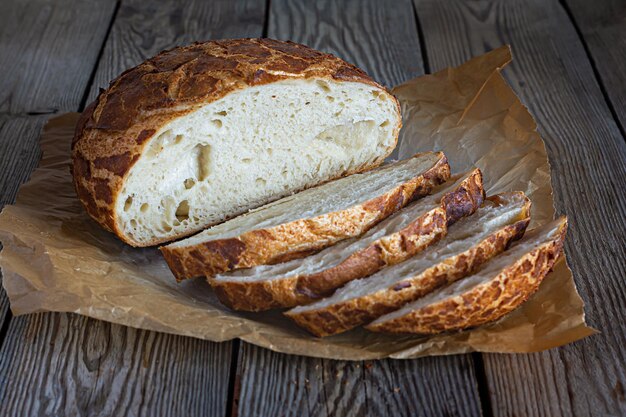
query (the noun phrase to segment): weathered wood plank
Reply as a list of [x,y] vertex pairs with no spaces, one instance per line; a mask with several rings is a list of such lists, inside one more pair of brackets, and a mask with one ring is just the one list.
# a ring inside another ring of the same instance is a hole
[[[5,115],[0,115],[0,210],[7,204],[14,203],[19,185],[26,181],[28,177],[38,162],[40,153],[37,142],[39,132],[45,121],[46,117],[42,116],[31,116],[21,117]],[[0,329],[8,318],[9,304],[4,289],[0,289]],[[0,342],[3,335],[0,334]]]
[[[0,355],[0,415],[208,415],[223,416],[227,411],[228,388],[232,343],[219,344],[153,332],[141,331],[69,314],[42,314],[11,319]],[[135,0],[126,2],[120,7],[95,77],[95,84],[103,85],[123,70],[158,51],[176,44],[217,37],[261,35],[265,11],[265,3],[254,1],[189,2],[181,5],[175,0],[152,3]],[[36,148],[32,142],[23,146],[27,161],[32,159]],[[17,147],[9,151],[8,161],[12,159],[21,148]],[[81,91],[97,91],[84,82]]]
[[376,0],[358,1],[351,0],[339,1],[326,0],[313,2],[305,2],[286,0],[271,1],[268,36],[272,38],[295,41],[336,55],[352,63],[356,63],[378,81],[390,87],[401,83],[424,73],[423,65],[412,6],[408,0],[385,3]]
[[234,415],[249,416],[359,416],[472,415],[480,415],[480,406],[471,356],[464,355],[424,358],[416,360],[393,360],[354,362],[327,360],[280,354],[245,343],[240,354],[236,403]]
[[63,415],[118,416],[134,415],[139,416],[224,415],[228,388],[227,380],[230,364],[230,343],[217,344],[190,338],[143,331],[69,314],[39,314],[34,316],[14,318],[11,323],[11,337],[7,338],[0,359],[0,415],[56,416]]
[[583,38],[602,83],[604,90],[612,105],[612,109],[620,122],[623,134],[626,127],[626,83],[624,79],[626,72],[626,3],[622,0],[605,0],[601,2],[593,2],[582,0],[566,0],[565,3],[572,15]]
[[132,67],[163,50],[197,41],[225,38],[260,37],[263,29],[265,6],[264,2],[253,0],[227,0],[209,1],[197,0],[182,2],[173,0],[153,2],[138,0],[122,1],[116,22],[113,26],[88,97],[90,103],[97,95],[99,88],[106,88],[109,82],[116,77],[124,70]]
[[[238,372],[238,415],[247,416],[283,415],[290,416],[447,415],[480,415],[480,406],[471,356],[440,357],[406,361],[347,362],[298,357],[280,354],[244,344],[240,354]],[[337,55],[360,66],[379,81],[391,86],[423,73],[423,67],[413,11],[409,1],[399,1],[384,5],[377,1],[303,2],[271,0],[268,36],[300,42]]]
[[29,1],[3,1],[0,6],[0,105],[0,112],[23,113],[29,112],[42,113],[73,110],[78,108],[83,96],[85,87],[89,81],[115,9],[116,0],[91,0],[87,1],[75,0],[33,0]]
[[529,355],[484,355],[494,415],[624,415],[626,411],[623,388],[626,384],[626,353],[624,349],[626,309],[626,283],[623,278],[626,265],[626,202],[621,188],[626,182],[626,145],[605,101],[583,47],[566,13],[556,1],[495,1],[472,3],[457,1],[444,2],[415,0],[418,15],[423,25],[427,54],[434,70],[458,63],[505,43],[512,44],[515,60],[505,75],[536,118],[552,164],[552,179],[557,211],[570,217],[570,228],[566,251],[579,289],[586,302],[588,321],[603,333],[556,350]]

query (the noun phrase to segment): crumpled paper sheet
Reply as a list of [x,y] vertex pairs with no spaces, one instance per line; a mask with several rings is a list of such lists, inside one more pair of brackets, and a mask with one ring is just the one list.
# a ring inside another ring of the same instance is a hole
[[[86,215],[75,195],[69,171],[70,144],[78,114],[67,114],[50,119],[41,137],[43,157],[31,180],[21,188],[15,205],[6,207],[0,215],[0,238],[4,246],[0,260],[4,284],[14,315],[46,311],[72,312],[133,327],[190,336],[215,341],[223,341],[238,337],[248,342],[280,352],[328,358],[354,360],[385,358],[409,358],[476,351],[493,352],[532,352],[565,344],[594,333],[585,325],[583,303],[577,293],[571,273],[563,257],[533,297],[520,308],[497,322],[467,331],[430,337],[381,335],[359,329],[340,335],[322,339],[312,337],[278,313],[237,313],[222,307],[205,281],[200,279],[177,284],[156,248],[136,249],[125,245],[103,230]],[[489,194],[515,190],[524,190],[533,202],[532,226],[551,220],[554,214],[549,166],[544,146],[533,119],[499,73],[511,59],[510,48],[502,47],[462,65],[409,81],[393,90],[402,103],[404,122],[399,149],[399,158],[407,157],[419,151],[441,150],[446,153],[453,171],[460,172],[477,165],[483,172]]]

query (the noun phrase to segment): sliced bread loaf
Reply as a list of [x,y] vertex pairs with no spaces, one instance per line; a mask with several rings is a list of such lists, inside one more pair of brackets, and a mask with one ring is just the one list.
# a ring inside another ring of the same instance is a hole
[[284,313],[299,325],[317,336],[325,336],[339,333],[369,322],[382,315],[391,312],[439,287],[459,279],[475,271],[480,265],[501,252],[513,241],[522,236],[529,222],[530,202],[522,193],[507,193],[487,199],[482,207],[477,210],[475,214],[459,221],[448,229],[448,234],[437,243],[427,248],[414,257],[404,262],[385,269],[367,278],[351,281],[329,297],[307,305],[294,308]]
[[268,39],[237,39],[198,43],[165,51],[122,74],[86,108],[77,127],[72,149],[74,182],[78,196],[89,214],[104,227],[135,247],[153,245],[188,235],[286,195],[330,180],[378,166],[395,147],[401,123],[399,104],[393,96],[359,69],[334,56],[298,44]]
[[275,308],[290,307],[309,302],[326,295],[347,282],[370,275],[387,266],[402,262],[445,235],[448,226],[460,218],[471,214],[482,204],[484,196],[481,171],[476,169],[468,173],[456,176],[433,191],[433,195],[417,200],[373,227],[364,236],[344,241],[305,258],[273,265],[264,265],[219,275],[209,280],[220,300],[226,305],[236,310],[259,311]]
[[382,316],[368,325],[367,329],[378,332],[430,334],[473,327],[496,320],[517,307],[536,291],[543,279],[551,269],[560,253],[564,242],[567,226],[567,219],[563,217],[548,224],[530,231],[508,251],[490,261],[477,273],[431,293],[389,314]]
[[269,204],[246,214],[208,229],[191,237],[160,248],[176,279],[204,276],[210,277],[220,272],[266,264],[277,263],[304,256],[345,239],[361,235],[371,227],[417,198],[429,194],[435,186],[449,179],[449,166],[443,153],[424,153],[365,173],[352,175],[302,192]]

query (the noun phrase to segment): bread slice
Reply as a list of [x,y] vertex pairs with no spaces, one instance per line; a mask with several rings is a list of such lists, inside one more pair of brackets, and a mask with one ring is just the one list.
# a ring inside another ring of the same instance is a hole
[[567,228],[567,219],[563,217],[550,223],[527,232],[523,239],[506,252],[490,261],[477,273],[427,295],[394,312],[383,316],[366,326],[370,330],[379,332],[431,334],[474,327],[497,319],[515,309],[537,290],[544,277],[548,274],[562,250]]
[[425,153],[361,174],[357,174],[322,185],[288,197],[211,228],[191,237],[160,248],[175,277],[179,279],[201,276],[210,276],[230,270],[280,262],[301,257],[345,239],[361,235],[371,227],[417,198],[428,194],[437,185],[449,178],[449,166],[443,153]]
[[352,281],[335,292],[332,296],[310,304],[289,310],[285,314],[301,326],[317,336],[325,336],[339,333],[369,322],[382,315],[391,312],[439,287],[459,279],[475,271],[480,265],[501,252],[513,241],[522,236],[529,222],[530,202],[522,193],[507,193],[487,199],[482,207],[473,215],[461,220],[449,228],[447,235],[438,242],[407,261],[387,268],[367,278]]
[[472,214],[482,204],[484,197],[481,171],[476,169],[466,174],[458,175],[434,190],[434,194],[412,203],[370,229],[364,236],[344,241],[305,258],[274,265],[266,265],[231,272],[209,280],[220,300],[226,305],[236,310],[255,311],[294,306],[307,303],[326,295],[347,282],[370,275],[387,266],[402,262],[439,239],[447,232],[447,227],[462,217]]
[[103,226],[133,246],[149,246],[186,236],[289,194],[330,180],[379,166],[395,147],[401,123],[399,104],[393,96],[359,69],[334,56],[293,43],[266,39],[239,39],[198,43],[165,51],[120,75],[84,112],[78,125],[72,147],[74,183],[78,196],[89,214]]

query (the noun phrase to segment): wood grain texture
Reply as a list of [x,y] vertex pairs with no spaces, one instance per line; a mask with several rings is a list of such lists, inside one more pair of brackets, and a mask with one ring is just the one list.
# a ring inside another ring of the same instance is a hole
[[[221,416],[226,415],[232,343],[219,344],[187,338],[133,329],[69,314],[43,314],[13,318],[10,322],[0,353],[0,415],[70,415]],[[265,10],[264,3],[255,1],[189,2],[182,5],[175,1],[151,2],[128,1],[118,10],[112,31],[118,35],[109,37],[95,78],[104,82],[130,65],[174,44],[215,37],[243,36],[256,37],[261,35]],[[8,141],[9,154],[0,156],[0,170],[20,168],[26,177],[36,162],[38,127],[13,128],[8,129],[14,134]],[[85,91],[97,91],[86,85],[92,69],[88,69],[78,97]],[[0,181],[8,181],[6,189],[17,190],[17,179],[3,177]],[[70,50],[76,39],[70,38],[64,40]],[[82,74],[69,73],[74,79],[82,80]],[[24,132],[35,133],[27,138],[18,139]],[[87,23],[92,11],[83,9]],[[78,101],[72,103],[72,111],[78,108]],[[20,153],[25,164],[19,166]]]
[[594,2],[586,0],[564,0],[571,13],[586,45],[605,91],[612,105],[612,109],[620,122],[623,135],[626,125],[626,2],[622,0],[604,0],[600,2]]
[[[40,153],[37,141],[41,129],[46,120],[46,116],[10,116],[5,114],[0,116],[0,210],[6,205],[14,202],[20,184],[26,181],[39,160]],[[8,313],[9,303],[3,288],[0,288],[0,329],[9,318]]]
[[512,44],[515,60],[504,74],[535,117],[547,148],[552,168],[552,181],[557,212],[569,215],[570,227],[566,249],[579,291],[586,303],[588,322],[603,333],[559,349],[531,355],[484,355],[494,415],[626,415],[624,391],[626,384],[626,354],[624,350],[626,309],[626,282],[623,278],[626,266],[626,201],[622,188],[626,181],[626,145],[605,101],[579,38],[564,9],[555,1],[486,1],[469,3],[458,1],[443,2],[418,0],[415,4],[424,29],[427,54],[434,69],[458,64],[472,56],[506,43]]
[[0,79],[0,112],[23,113],[31,112],[40,113],[48,113],[58,111],[75,111],[79,106],[105,37],[116,5],[115,0],[31,0],[29,1],[3,1],[0,5],[0,68],[2,75]]
[[238,370],[239,379],[235,391],[237,395],[233,415],[248,416],[399,416],[480,415],[480,405],[476,394],[476,382],[470,355],[426,358],[415,360],[390,360],[357,362],[337,361],[280,354],[248,344],[243,344]]
[[400,0],[386,3],[376,0],[347,0],[341,1],[327,0],[317,1],[271,0],[268,36],[276,39],[296,41],[326,52],[332,53],[364,70],[377,81],[389,88],[424,73],[424,70],[413,10],[410,0]]
[[[400,361],[353,362],[316,359],[275,353],[243,343],[239,359],[236,410],[232,415],[249,416],[263,416],[280,415],[286,416],[463,415],[480,415],[480,405],[471,355]],[[303,2],[271,0],[268,36],[300,42],[337,55],[359,66],[379,81],[390,86],[424,73],[412,6],[409,1],[399,1],[390,6],[377,1]]]
[[31,316],[14,318],[10,324],[10,334],[20,336],[8,338],[0,356],[0,416],[54,416],[67,415],[104,416],[191,416],[224,416],[228,386],[224,376],[229,373],[230,343],[217,344],[184,337],[137,330],[71,314],[39,314]]
[[122,2],[115,22],[110,33],[87,100],[89,103],[95,99],[100,88],[106,88],[111,80],[118,76],[121,72],[138,64],[164,50],[198,41],[227,38],[261,37],[263,28],[266,2],[254,0],[215,0],[211,1],[197,0],[182,2],[174,0],[159,1],[129,0]]

